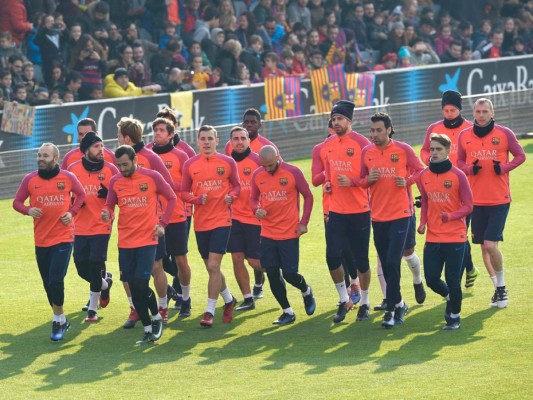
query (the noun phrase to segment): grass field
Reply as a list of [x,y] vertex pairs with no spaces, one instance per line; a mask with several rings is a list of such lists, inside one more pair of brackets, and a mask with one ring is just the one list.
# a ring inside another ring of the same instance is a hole
[[[50,342],[51,315],[35,264],[31,219],[13,211],[10,200],[1,201],[0,250],[0,322],[0,387],[6,399],[57,398],[113,398],[312,399],[352,398],[436,399],[457,398],[490,399],[533,399],[533,341],[531,325],[533,319],[531,255],[533,213],[531,180],[533,164],[529,161],[511,174],[513,201],[503,244],[510,306],[503,310],[490,309],[487,305],[494,289],[482,264],[479,248],[473,249],[474,260],[481,272],[473,294],[466,295],[463,303],[462,326],[458,331],[442,331],[444,304],[441,298],[429,290],[426,302],[420,306],[415,304],[410,274],[404,263],[402,285],[405,299],[411,307],[404,326],[386,330],[380,327],[381,313],[371,312],[371,321],[355,323],[356,312],[349,313],[344,323],[334,326],[331,321],[338,299],[325,264],[325,248],[319,189],[314,190],[316,202],[308,234],[301,239],[301,270],[313,287],[317,301],[317,312],[311,317],[306,316],[301,298],[296,289],[289,288],[289,297],[297,316],[295,325],[279,328],[270,324],[281,313],[267,286],[264,299],[257,301],[256,310],[238,314],[231,325],[221,324],[221,299],[212,330],[200,328],[199,321],[206,304],[206,272],[191,239],[189,258],[193,273],[192,289],[193,315],[188,320],[178,321],[176,312],[170,311],[170,321],[158,343],[147,347],[136,346],[134,342],[143,335],[140,323],[133,331],[120,328],[130,311],[119,283],[113,289],[111,306],[99,312],[100,322],[92,325],[84,323],[85,313],[79,311],[87,299],[88,285],[79,278],[72,262],[67,275],[65,311],[73,326],[62,343]],[[223,260],[223,270],[235,295],[241,300],[228,257]],[[118,275],[116,238],[114,234],[110,247],[108,269]],[[373,305],[382,300],[379,284],[375,278],[371,285],[370,299]],[[309,176],[310,160],[303,160],[296,163]],[[521,141],[530,157],[533,152],[533,140]],[[419,235],[417,252],[421,257],[423,239]],[[372,244],[371,265],[375,273],[375,252]]]

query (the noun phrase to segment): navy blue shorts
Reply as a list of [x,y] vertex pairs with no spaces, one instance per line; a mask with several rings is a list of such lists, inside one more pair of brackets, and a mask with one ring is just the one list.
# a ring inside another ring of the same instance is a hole
[[236,220],[232,220],[232,225],[227,247],[227,251],[231,253],[244,253],[247,258],[258,259],[260,258],[260,239],[261,225],[246,224]]
[[55,282],[63,282],[65,275],[66,275],[72,251],[73,244],[69,242],[70,243],[62,243],[48,247],[35,247],[35,253],[38,266],[44,285],[49,285]]
[[510,203],[492,206],[474,206],[472,214],[471,227],[472,242],[476,244],[482,244],[485,240],[497,242],[498,241],[503,241],[503,233],[507,217],[510,207]]
[[411,216],[409,228],[407,234],[404,250],[411,249],[415,247],[416,245],[416,216],[413,212],[413,215]]
[[74,259],[75,263],[88,261],[95,262],[105,262],[107,259],[108,246],[110,235],[108,234],[98,234],[96,235],[80,235],[75,236],[74,245]]
[[155,259],[153,260],[157,261],[162,259],[166,257],[167,256],[166,243],[165,235],[162,236],[158,238],[158,243],[156,247]]
[[155,258],[157,245],[150,245],[137,248],[119,248],[119,258],[120,280],[123,282],[132,282],[136,279],[144,279],[149,280],[151,276],[152,271]]
[[204,231],[199,231],[195,232],[198,250],[203,260],[207,260],[210,253],[225,254],[231,230],[231,227],[220,227],[212,230]]
[[298,272],[299,260],[299,238],[280,240],[275,240],[263,237],[260,237],[260,258],[261,266],[266,269],[273,268],[281,268],[283,272],[291,272],[295,273]]
[[188,225],[187,221],[176,223],[169,223],[165,229],[165,242],[166,246],[167,254],[175,256],[182,256],[188,253]]

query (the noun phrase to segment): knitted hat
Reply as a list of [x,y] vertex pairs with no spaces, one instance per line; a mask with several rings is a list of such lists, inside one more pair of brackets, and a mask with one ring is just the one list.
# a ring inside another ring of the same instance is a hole
[[446,90],[442,95],[442,108],[446,105],[451,105],[456,107],[457,109],[462,110],[462,100],[461,93],[458,92],[453,90]]
[[96,133],[92,131],[89,131],[83,138],[80,144],[80,150],[84,153],[94,144],[98,142],[102,142],[102,139],[96,135]]
[[334,105],[334,106],[331,112],[330,119],[331,117],[332,119],[335,114],[339,114],[351,121],[352,121],[353,117],[353,109],[354,111],[355,104],[349,101],[341,100]]
[[114,75],[114,79],[116,79],[121,76],[125,76],[124,75],[128,76],[128,71],[124,68],[119,68],[115,70]]
[[399,51],[398,54],[399,59],[401,59],[405,57],[411,57],[410,51],[409,50],[406,46],[402,46]]

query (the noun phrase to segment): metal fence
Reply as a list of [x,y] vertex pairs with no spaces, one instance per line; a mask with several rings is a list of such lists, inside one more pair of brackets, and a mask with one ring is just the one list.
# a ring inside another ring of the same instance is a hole
[[[401,103],[375,107],[356,108],[353,123],[354,130],[366,136],[369,129],[371,115],[379,111],[387,112],[391,116],[396,133],[395,139],[414,145],[421,144],[428,126],[432,123],[442,118],[441,109],[441,100],[437,99],[408,103]],[[325,139],[329,114],[312,114],[306,116],[281,120],[263,122],[262,134],[275,143],[286,161],[309,158],[314,145]],[[532,131],[529,115],[533,110],[533,89],[495,93],[485,96],[493,101],[495,109],[495,119],[499,124],[507,126],[519,136]],[[26,173],[36,169],[36,148],[6,152],[0,152],[0,199],[13,197],[22,179]],[[463,116],[472,120],[472,107],[476,99],[483,96],[478,95],[463,98]],[[228,139],[230,130],[235,125],[216,126],[220,139],[220,152]],[[187,130],[180,133],[181,138],[196,148],[196,131]],[[117,144],[117,140],[105,140],[105,146],[114,149]],[[71,150],[73,146],[59,146],[62,155]],[[149,133],[144,137],[146,142],[151,140],[153,134]]]

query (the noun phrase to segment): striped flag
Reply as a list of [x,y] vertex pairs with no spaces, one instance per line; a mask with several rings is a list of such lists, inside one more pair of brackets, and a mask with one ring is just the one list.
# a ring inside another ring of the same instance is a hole
[[301,76],[284,76],[282,77],[276,77],[266,78],[264,86],[267,109],[266,120],[282,119],[288,117],[299,116],[303,114],[303,110],[301,98]]
[[344,70],[344,66],[341,64],[337,64],[332,66],[315,70],[311,72],[311,80],[317,113],[321,113],[330,112],[334,104],[338,101],[344,99],[344,100],[348,99],[348,95],[346,77]]
[[375,75],[370,73],[350,73],[346,75],[348,91],[348,96],[349,100],[355,103],[356,107],[363,107],[372,105],[374,95],[375,79]]

